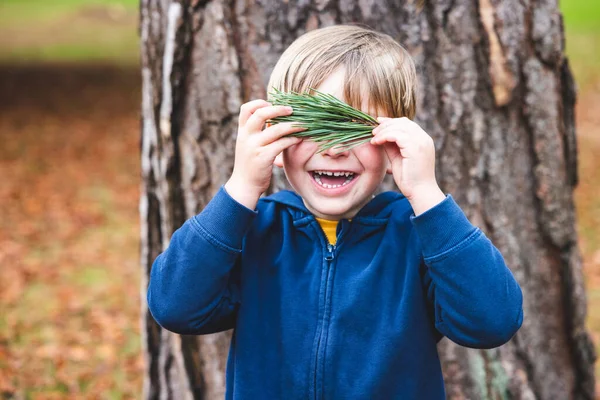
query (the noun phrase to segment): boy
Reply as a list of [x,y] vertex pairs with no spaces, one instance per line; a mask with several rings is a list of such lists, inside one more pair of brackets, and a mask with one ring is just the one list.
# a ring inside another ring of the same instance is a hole
[[[152,268],[148,296],[149,308],[157,322],[169,330],[184,334],[206,334],[234,328],[227,368],[227,399],[445,399],[444,387],[436,345],[443,335],[465,347],[492,348],[509,341],[522,323],[522,294],[501,255],[480,230],[473,226],[450,196],[445,196],[436,183],[434,141],[414,122],[416,73],[410,55],[387,35],[351,26],[338,26],[311,31],[298,39],[285,51],[272,73],[269,88],[300,92],[315,88],[381,118],[370,142],[346,151],[331,149],[319,154],[317,143],[288,136],[300,129],[287,122],[264,127],[271,118],[292,114],[293,110],[256,99],[241,106],[234,170],[230,179],[200,214],[187,221],[173,236],[167,250],[157,258]],[[270,184],[273,163],[282,167],[296,193],[285,191],[258,200]],[[372,196],[387,172],[392,174],[401,194],[390,192]]]

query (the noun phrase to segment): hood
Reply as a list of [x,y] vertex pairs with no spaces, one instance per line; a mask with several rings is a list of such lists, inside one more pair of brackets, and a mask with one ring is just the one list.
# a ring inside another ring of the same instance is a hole
[[[405,196],[397,192],[387,191],[389,192],[383,192],[377,195],[359,211],[354,218],[387,218],[394,206],[397,206],[397,202],[406,200]],[[262,199],[262,201],[283,204],[299,212],[305,216],[311,215],[310,211],[306,208],[300,196],[295,192],[287,190],[282,190]]]

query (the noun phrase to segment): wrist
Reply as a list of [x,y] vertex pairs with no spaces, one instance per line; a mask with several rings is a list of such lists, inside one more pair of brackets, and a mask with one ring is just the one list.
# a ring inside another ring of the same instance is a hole
[[255,210],[256,206],[261,195],[262,195],[262,191],[258,192],[259,191],[249,185],[244,183],[243,180],[239,180],[232,176],[225,184],[224,187],[226,191],[229,196],[242,205],[251,210]]
[[436,183],[429,185],[425,185],[414,190],[412,196],[407,197],[413,209],[415,216],[422,214],[442,202],[446,197],[445,195]]

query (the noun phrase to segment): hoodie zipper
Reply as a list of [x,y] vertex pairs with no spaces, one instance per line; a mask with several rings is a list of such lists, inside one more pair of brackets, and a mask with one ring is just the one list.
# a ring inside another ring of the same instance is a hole
[[327,246],[327,252],[325,258],[325,259],[328,263],[328,267],[335,257],[335,253],[336,246],[328,243]]
[[325,284],[325,288],[323,296],[323,305],[324,309],[321,324],[319,331],[319,336],[317,340],[314,364],[314,399],[320,399],[319,393],[318,376],[323,371],[319,371],[319,362],[320,354],[324,345],[323,341],[326,323],[328,319],[327,310],[328,304],[327,300],[329,295],[329,283],[332,263],[335,258],[335,254],[336,246],[328,243],[326,249],[325,258],[327,271]]

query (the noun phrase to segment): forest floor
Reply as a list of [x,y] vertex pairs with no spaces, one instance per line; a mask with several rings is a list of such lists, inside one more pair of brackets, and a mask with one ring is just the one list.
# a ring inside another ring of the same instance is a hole
[[39,67],[0,67],[0,167],[3,177],[0,186],[0,311],[0,394],[2,399],[15,392],[27,399],[80,398],[111,399],[140,398],[143,373],[140,332],[139,197],[140,173],[139,148],[140,134],[138,117],[140,85],[137,69],[56,65]]
[[[54,2],[43,0],[4,0],[0,7],[0,170],[3,174],[0,188],[0,398],[49,399],[78,398],[120,399],[139,398],[143,375],[140,330],[139,197],[140,173],[139,140],[140,77],[137,65],[136,0],[98,2],[75,7],[84,0],[62,0]],[[598,24],[585,22],[590,15],[588,1],[565,1],[582,30],[568,30],[567,41],[574,71],[580,86],[577,113],[580,183],[576,192],[579,235],[589,300],[588,326],[600,351],[600,185],[597,180],[600,175],[600,56]],[[27,16],[29,25],[23,25],[21,16]]]

